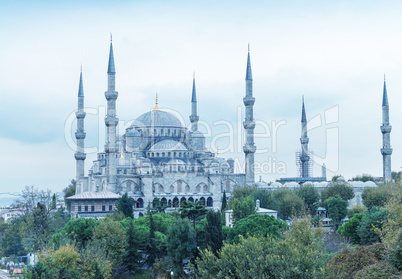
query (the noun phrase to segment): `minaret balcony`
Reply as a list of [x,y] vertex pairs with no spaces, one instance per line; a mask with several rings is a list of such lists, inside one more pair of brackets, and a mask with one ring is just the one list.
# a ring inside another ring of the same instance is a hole
[[77,119],[81,119],[85,118],[86,114],[84,111],[77,110],[75,114]]
[[118,92],[116,91],[107,91],[106,90],[105,95],[106,100],[116,100],[118,97]]
[[391,148],[387,147],[385,148],[381,148],[381,154],[384,155],[391,155],[393,151],[393,149]]
[[309,142],[309,138],[307,137],[304,137],[300,138],[301,145],[302,144],[308,144]]
[[243,102],[245,106],[253,106],[255,102],[255,98],[253,97],[245,97],[244,99],[243,97]]
[[118,122],[118,118],[114,117],[107,116],[105,119],[105,122],[106,126],[117,126]]
[[243,152],[247,154],[248,153],[255,153],[256,151],[256,146],[252,145],[253,146],[249,145],[245,145],[244,147],[243,145]]
[[246,129],[254,129],[256,125],[255,121],[247,121],[247,120],[243,122],[243,127]]
[[105,152],[108,153],[117,153],[118,149],[117,151],[117,147],[116,147],[105,145]]
[[190,121],[191,123],[196,122],[199,120],[199,116],[195,115],[190,115]]
[[306,155],[308,154],[304,154],[300,156],[301,163],[302,162],[306,162],[310,160],[310,156]]
[[380,126],[381,131],[383,134],[388,133],[390,133],[392,129],[392,126],[383,124],[384,125]]
[[75,155],[75,159],[78,160],[85,160],[86,158],[86,154],[82,152],[76,152]]
[[76,139],[85,139],[86,135],[86,133],[82,131],[77,131],[75,134]]

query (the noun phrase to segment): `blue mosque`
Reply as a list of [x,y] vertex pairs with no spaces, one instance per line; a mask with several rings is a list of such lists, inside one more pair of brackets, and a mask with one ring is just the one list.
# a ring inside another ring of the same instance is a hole
[[236,186],[254,185],[254,155],[256,148],[254,144],[254,128],[253,107],[255,100],[253,96],[250,52],[248,52],[246,71],[246,90],[243,100],[246,112],[246,116],[243,124],[246,136],[245,143],[243,149],[245,156],[245,173],[234,173],[234,160],[221,158],[216,154],[206,150],[204,134],[198,130],[198,123],[196,85],[194,75],[191,96],[191,114],[189,118],[191,126],[188,130],[176,116],[159,108],[157,96],[155,107],[150,111],[144,113],[134,120],[130,127],[126,129],[124,135],[118,135],[117,130],[118,119],[116,115],[118,94],[115,90],[115,80],[116,74],[112,43],[111,41],[107,74],[108,80],[108,86],[105,96],[107,103],[107,114],[105,120],[106,131],[107,135],[104,152],[98,153],[95,160],[86,177],[84,167],[86,156],[84,149],[84,142],[86,135],[84,128],[85,117],[83,80],[81,71],[78,91],[77,128],[75,135],[77,141],[76,164],[76,178],[77,184],[76,195],[70,197],[72,217],[103,217],[115,208],[115,201],[125,193],[135,201],[134,212],[135,217],[143,216],[147,206],[153,203],[156,199],[173,209],[180,206],[181,202],[190,201],[195,202],[199,201],[208,208],[221,209],[223,193],[229,198],[232,191]]
[[[115,209],[115,202],[126,192],[134,202],[134,217],[144,216],[147,207],[158,201],[168,206],[167,211],[180,207],[181,203],[188,201],[201,203],[210,209],[220,210],[224,192],[229,199],[234,188],[247,185],[255,186],[261,189],[274,190],[281,187],[294,188],[304,183],[309,183],[321,190],[328,186],[325,164],[322,168],[322,176],[312,177],[312,153],[308,150],[307,121],[304,100],[302,106],[301,152],[296,153],[296,162],[299,168],[299,177],[282,178],[278,181],[268,184],[262,181],[255,182],[254,155],[256,148],[254,141],[254,133],[255,123],[253,113],[255,99],[253,95],[253,84],[250,55],[248,50],[245,83],[245,95],[243,102],[245,109],[245,118],[243,123],[245,138],[243,149],[245,160],[244,173],[234,173],[234,159],[220,158],[218,154],[208,151],[205,145],[205,137],[198,127],[197,101],[195,75],[193,79],[191,98],[191,114],[189,118],[191,125],[188,129],[174,114],[159,109],[157,95],[154,109],[144,113],[134,120],[122,136],[117,133],[117,105],[118,93],[115,89],[116,75],[113,46],[111,41],[107,73],[108,86],[105,96],[107,103],[107,113],[105,118],[106,140],[104,151],[98,154],[86,177],[85,172],[85,142],[86,135],[84,127],[85,115],[82,70],[80,76],[78,95],[76,142],[77,150],[75,154],[76,164],[76,194],[68,198],[71,202],[71,217],[102,218]],[[383,147],[381,151],[383,158],[383,179],[385,183],[391,182],[391,155],[390,134],[392,127],[389,122],[389,106],[385,80],[384,80],[381,133],[383,137]],[[377,187],[374,182],[347,182],[354,188],[355,198],[349,202],[351,206],[361,203],[361,195],[366,187]],[[342,183],[346,183],[343,178]]]

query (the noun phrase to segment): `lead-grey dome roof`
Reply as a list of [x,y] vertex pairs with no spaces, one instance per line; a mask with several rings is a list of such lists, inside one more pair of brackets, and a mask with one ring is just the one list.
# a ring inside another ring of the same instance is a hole
[[151,146],[150,151],[171,151],[169,150],[176,151],[187,151],[187,149],[182,143],[172,140],[166,139],[168,140],[165,140],[158,142]]
[[180,120],[176,117],[170,113],[159,110],[152,110],[152,111],[144,113],[135,120],[133,125],[136,127],[182,127]]

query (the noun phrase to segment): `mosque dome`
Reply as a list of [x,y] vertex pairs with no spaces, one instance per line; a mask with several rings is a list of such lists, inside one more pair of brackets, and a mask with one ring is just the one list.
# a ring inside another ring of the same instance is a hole
[[133,125],[137,128],[142,127],[172,127],[181,128],[182,126],[181,122],[180,121],[177,117],[167,112],[159,110],[153,110],[143,114],[140,116],[135,120]]
[[172,140],[167,139],[156,143],[148,150],[153,151],[166,151],[170,150],[177,151],[187,151],[187,149],[182,143]]

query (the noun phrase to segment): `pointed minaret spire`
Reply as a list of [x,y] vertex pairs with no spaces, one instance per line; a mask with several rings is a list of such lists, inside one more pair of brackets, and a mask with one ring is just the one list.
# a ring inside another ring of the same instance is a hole
[[305,108],[304,99],[304,95],[302,98],[302,108],[301,127],[302,125],[301,132],[301,139],[300,137],[301,146],[302,150],[300,158],[301,163],[301,167],[300,174],[301,172],[301,177],[309,177],[310,175],[310,169],[309,163],[310,157],[308,153],[308,147],[309,139],[307,135],[307,121]]
[[191,126],[191,131],[194,132],[198,130],[198,123],[199,117],[197,114],[197,100],[196,93],[195,76],[195,72],[193,72],[193,83],[192,90],[191,109],[191,114],[189,118],[190,118]]
[[111,36],[109,59],[107,75],[108,73],[108,89],[105,93],[105,97],[107,101],[107,114],[105,119],[106,131],[107,134],[105,147],[105,151],[107,154],[106,166],[107,186],[105,190],[110,191],[117,192],[117,155],[119,151],[118,148],[117,141],[116,128],[118,123],[118,119],[116,115],[116,101],[118,97],[118,93],[115,89],[115,68],[113,51],[112,40]]
[[248,50],[247,65],[246,76],[246,80],[252,80],[252,72],[251,68],[250,53],[250,44],[248,44]]
[[389,106],[387,93],[385,75],[384,76],[384,85],[383,89],[382,108],[382,123],[381,130],[383,137],[383,148],[381,148],[381,153],[383,157],[383,179],[385,183],[391,182],[392,178],[391,173],[391,161],[392,149],[390,143],[390,134],[392,127],[389,122]]
[[111,36],[110,49],[109,56],[108,69],[107,73],[110,74],[115,74],[115,67],[114,60],[113,47],[112,42],[112,38]]
[[84,111],[84,92],[83,88],[82,69],[82,65],[81,68],[78,93],[78,104],[76,113],[77,123],[77,130],[75,134],[77,145],[77,150],[75,154],[76,164],[76,181],[77,185],[76,190],[76,194],[77,194],[83,191],[82,183],[82,179],[85,174],[85,163],[86,155],[84,151],[84,142],[86,135],[84,128],[84,119],[86,114]]
[[154,106],[153,111],[159,111],[160,109],[158,106],[158,93],[156,93],[155,104],[155,108]]
[[254,186],[255,182],[254,159],[254,154],[256,150],[256,147],[254,143],[254,133],[255,123],[253,115],[253,106],[255,102],[255,98],[253,96],[253,83],[251,67],[250,56],[250,49],[248,44],[247,68],[246,71],[246,97],[242,99],[245,106],[245,120],[243,124],[245,131],[245,144],[243,148],[245,155],[245,167],[246,185]]

